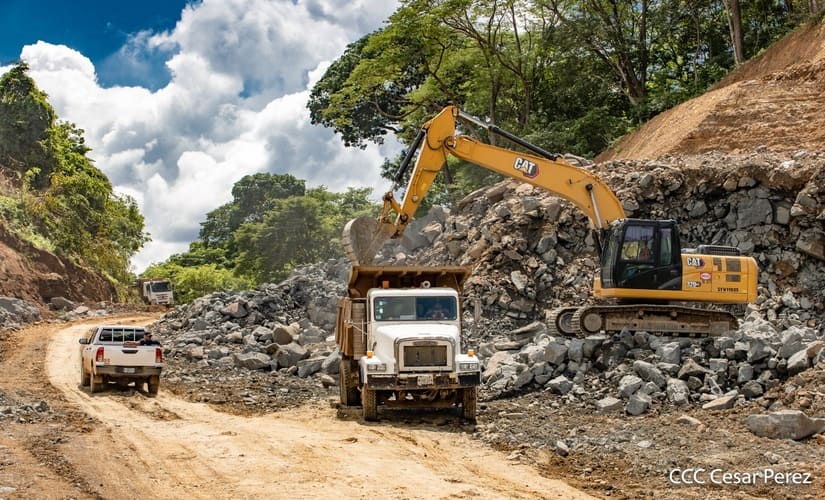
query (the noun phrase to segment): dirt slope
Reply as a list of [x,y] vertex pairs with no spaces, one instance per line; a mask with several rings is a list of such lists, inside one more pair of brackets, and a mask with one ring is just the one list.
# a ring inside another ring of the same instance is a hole
[[747,152],[762,146],[774,151],[790,153],[801,150],[825,150],[825,68],[825,21],[817,24],[801,27],[734,72],[707,93],[673,108],[655,117],[636,131],[622,138],[617,145],[597,157],[596,162],[618,159],[654,159],[666,154],[696,154],[710,151]]

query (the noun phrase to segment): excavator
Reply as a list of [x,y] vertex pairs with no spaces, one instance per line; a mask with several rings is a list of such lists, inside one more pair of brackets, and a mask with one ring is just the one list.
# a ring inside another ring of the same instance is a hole
[[[621,203],[611,189],[594,173],[569,163],[560,155],[548,152],[510,133],[462,112],[455,106],[448,106],[422,127],[394,177],[392,189],[384,195],[382,211],[378,219],[366,218],[353,219],[345,226],[343,240],[346,253],[355,264],[369,264],[387,238],[400,238],[449,155],[541,188],[570,202],[587,215],[598,242],[600,265],[592,284],[596,304],[557,308],[548,315],[548,326],[552,332],[572,336],[592,335],[602,332],[639,331],[678,336],[719,336],[738,327],[735,314],[715,306],[725,304],[748,304],[757,299],[758,268],[754,257],[744,256],[735,246],[699,245],[695,248],[682,248],[677,221],[627,218]],[[526,149],[527,153],[486,143],[468,135],[457,133],[457,120],[483,129]],[[418,155],[402,201],[398,202],[394,195],[417,151]]]

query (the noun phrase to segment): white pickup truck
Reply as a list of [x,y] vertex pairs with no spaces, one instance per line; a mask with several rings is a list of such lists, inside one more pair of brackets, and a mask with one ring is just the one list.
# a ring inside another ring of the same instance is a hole
[[143,327],[129,325],[101,325],[90,329],[85,337],[78,339],[81,346],[81,360],[80,364],[81,386],[89,385],[91,393],[100,392],[111,380],[124,387],[133,381],[138,389],[146,382],[149,395],[158,393],[160,382],[160,376],[163,365],[163,355],[161,345],[139,345],[139,341],[143,338],[146,331]]

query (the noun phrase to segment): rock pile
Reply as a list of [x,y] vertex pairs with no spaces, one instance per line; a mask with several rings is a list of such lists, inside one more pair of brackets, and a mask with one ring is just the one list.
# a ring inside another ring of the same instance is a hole
[[349,265],[343,260],[336,260],[303,268],[281,284],[268,284],[253,290],[238,293],[220,292],[197,299],[191,305],[176,308],[150,327],[162,341],[168,358],[184,360],[195,365],[279,372],[304,378],[317,374],[324,374],[322,381],[329,386],[336,382],[330,375],[338,373],[338,353],[329,335],[333,334],[338,296],[343,295]]
[[[491,399],[526,391],[542,389],[561,396],[567,403],[584,405],[601,412],[623,411],[638,416],[657,404],[685,405],[695,403],[707,410],[726,409],[746,400],[758,400],[767,409],[779,398],[767,392],[787,378],[819,364],[825,368],[825,341],[814,328],[795,326],[780,332],[754,312],[736,333],[730,336],[702,339],[659,337],[642,332],[623,332],[617,336],[595,335],[584,338],[557,338],[550,336],[542,322],[512,332],[503,338],[482,344],[478,352],[486,362],[483,376],[486,399]],[[517,341],[528,331],[533,337],[526,343]]]
[[41,314],[38,308],[27,301],[16,298],[6,297],[0,297],[0,330],[9,329],[17,329],[26,323],[35,322],[41,320]]

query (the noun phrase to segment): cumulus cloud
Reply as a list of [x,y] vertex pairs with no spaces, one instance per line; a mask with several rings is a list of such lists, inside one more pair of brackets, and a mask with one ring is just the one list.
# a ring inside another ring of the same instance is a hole
[[126,46],[104,64],[144,64],[147,69],[158,66],[148,60],[162,56],[169,82],[156,89],[144,86],[101,86],[91,60],[71,48],[41,42],[24,47],[21,56],[30,66],[30,73],[62,118],[83,127],[95,164],[109,176],[117,191],[137,198],[153,239],[132,262],[139,273],[150,262],[161,261],[174,252],[184,251],[196,236],[206,213],[231,199],[231,185],[245,175],[260,172],[289,173],[306,180],[310,186],[324,185],[335,191],[351,187],[373,187],[377,196],[389,186],[379,178],[380,163],[398,150],[397,144],[350,151],[328,130],[311,124],[306,104],[309,91],[331,61],[341,55],[347,44],[374,30],[394,11],[397,3],[380,0],[335,1],[331,0],[208,0],[185,7],[174,29],[161,33],[141,32],[130,38]]

